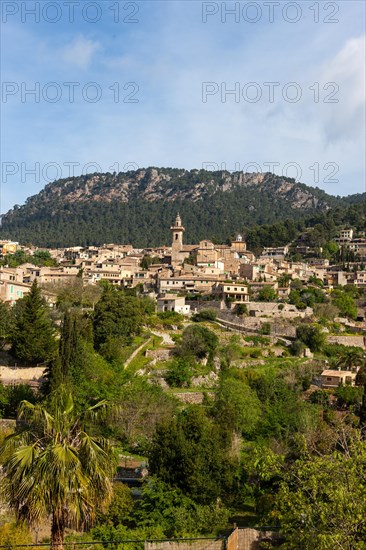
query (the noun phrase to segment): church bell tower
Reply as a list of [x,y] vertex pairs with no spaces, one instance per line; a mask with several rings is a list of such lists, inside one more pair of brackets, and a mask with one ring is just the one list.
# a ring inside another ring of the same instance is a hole
[[185,226],[182,226],[182,222],[179,213],[178,213],[176,217],[174,225],[170,228],[172,232],[172,239],[173,237],[172,244],[172,265],[181,263],[180,251],[183,249],[183,234],[185,230]]

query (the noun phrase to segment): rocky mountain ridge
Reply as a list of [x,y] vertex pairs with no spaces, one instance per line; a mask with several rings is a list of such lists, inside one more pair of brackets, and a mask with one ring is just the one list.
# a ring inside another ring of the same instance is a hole
[[360,202],[364,197],[356,195],[344,198],[332,196],[317,188],[307,186],[292,179],[270,173],[253,173],[195,170],[151,167],[122,173],[97,173],[59,180],[48,184],[41,192],[27,199],[24,205],[16,206],[2,217],[0,237],[29,242],[42,246],[58,246],[87,243],[120,242],[132,242],[137,246],[153,246],[162,242],[169,242],[169,228],[178,209],[181,213],[187,227],[186,242],[194,242],[199,238],[228,239],[234,232],[241,232],[255,224],[264,224],[326,212],[332,208]]
[[219,192],[226,193],[242,187],[253,187],[258,191],[262,190],[271,191],[291,202],[294,208],[314,208],[331,206],[326,202],[331,198],[323,192],[318,190],[324,197],[320,198],[314,195],[312,188],[296,183],[293,179],[277,176],[271,173],[213,172],[206,172],[202,170],[174,170],[175,174],[168,174],[166,169],[151,168],[138,170],[134,172],[97,174],[92,174],[59,180],[49,184],[38,194],[27,199],[26,206],[33,204],[48,203],[59,198],[67,202],[88,201],[99,201],[110,202],[116,200],[126,203],[135,198],[137,193],[140,199],[152,202],[163,200],[171,202],[184,199],[196,201]]

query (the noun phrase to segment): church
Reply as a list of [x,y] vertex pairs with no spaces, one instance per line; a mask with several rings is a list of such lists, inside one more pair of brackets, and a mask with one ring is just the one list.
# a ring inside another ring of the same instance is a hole
[[193,245],[184,245],[183,240],[185,229],[182,223],[182,220],[178,212],[174,223],[170,228],[172,234],[171,257],[171,264],[174,269],[182,268],[188,258],[194,259],[194,264],[200,268],[211,268],[223,273],[238,272],[239,264],[249,262],[254,259],[254,255],[246,249],[246,244],[241,235],[237,235],[236,239],[229,245],[216,245],[209,240],[203,240],[198,243]]

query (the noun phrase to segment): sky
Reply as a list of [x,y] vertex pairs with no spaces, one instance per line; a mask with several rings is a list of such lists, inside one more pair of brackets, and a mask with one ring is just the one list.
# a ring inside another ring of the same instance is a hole
[[341,196],[365,191],[365,1],[324,1],[202,2],[197,0],[133,1],[44,0],[39,1],[1,0],[1,193],[0,212],[4,213],[56,179],[99,171],[122,171],[150,166],[257,172],[274,172]]

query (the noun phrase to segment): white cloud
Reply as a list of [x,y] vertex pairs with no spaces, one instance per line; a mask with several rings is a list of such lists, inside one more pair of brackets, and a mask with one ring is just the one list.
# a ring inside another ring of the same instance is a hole
[[90,65],[92,61],[93,56],[100,48],[99,42],[88,39],[81,35],[73,40],[72,42],[64,47],[62,51],[62,56],[64,60],[69,64],[74,65],[83,70],[87,69]]
[[[365,111],[365,64],[366,36],[361,36],[347,41],[343,47],[324,69],[323,82],[335,82],[339,87],[339,91],[336,97],[339,98],[339,102],[334,104],[324,105],[325,118],[324,123],[324,129],[327,143],[350,141],[355,141],[364,135]],[[328,92],[333,90],[330,86]]]

